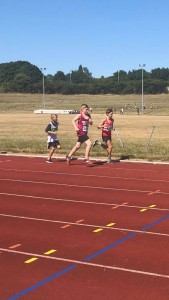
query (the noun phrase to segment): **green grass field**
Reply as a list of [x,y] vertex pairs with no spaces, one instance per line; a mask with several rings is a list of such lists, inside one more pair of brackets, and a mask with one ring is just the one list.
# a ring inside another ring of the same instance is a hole
[[[141,95],[126,95],[122,96],[112,95],[100,95],[96,96],[88,95],[74,95],[70,96],[58,95],[45,95],[45,103],[47,109],[79,109],[81,103],[87,103],[92,107],[93,111],[92,115],[93,117],[94,125],[90,127],[89,135],[92,141],[95,139],[101,139],[101,131],[97,130],[97,125],[105,114],[106,108],[113,107],[117,110],[114,116],[116,128],[124,144],[124,148],[122,148],[115,133],[113,133],[113,158],[117,159],[123,157],[134,159],[144,159],[150,161],[169,161],[169,95],[145,95],[144,100],[146,109],[143,116],[140,108],[140,115],[137,115],[134,105],[136,103],[141,109]],[[33,113],[34,110],[43,107],[43,99],[42,95],[18,94],[0,94],[0,151],[5,151],[17,153],[47,153],[46,142],[46,135],[44,130],[50,120],[50,115],[42,114],[38,115]],[[59,131],[58,135],[62,148],[58,153],[61,155],[66,155],[76,142],[76,136],[71,121],[74,115],[59,115]],[[101,147],[97,146],[91,151],[91,157],[106,157],[106,153]],[[146,147],[154,125],[155,127],[150,146]],[[84,152],[84,145],[76,155],[82,156]],[[124,110],[123,116],[119,113],[122,106]],[[124,107],[129,105],[130,109]]]

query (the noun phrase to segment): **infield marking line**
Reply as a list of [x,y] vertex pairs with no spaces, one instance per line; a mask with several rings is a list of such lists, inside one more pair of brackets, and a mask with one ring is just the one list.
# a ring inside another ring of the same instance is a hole
[[45,255],[49,255],[57,251],[58,250],[52,249],[44,253]]
[[105,226],[109,227],[113,226],[117,223],[111,223],[109,224],[108,224]]
[[112,209],[116,209],[117,208],[122,207],[128,204],[128,202],[124,202],[124,203],[113,206]]
[[152,195],[160,192],[160,190],[156,190],[156,191],[148,193],[148,195]]
[[103,228],[97,228],[99,229],[96,229],[92,232],[96,233],[99,232],[103,230]]
[[8,248],[10,249],[14,249],[19,247],[23,244],[15,244],[17,245],[13,245]]
[[78,224],[84,222],[84,219],[80,219],[82,220],[76,220],[78,221],[74,222]]
[[151,208],[155,208],[157,206],[154,204],[152,205],[151,205],[146,208],[141,209],[140,212],[144,212],[150,209]]
[[70,224],[67,224],[61,227],[59,228],[63,229],[67,228],[71,226]]
[[32,258],[27,260],[23,263],[27,264],[31,263],[39,259],[35,257]]

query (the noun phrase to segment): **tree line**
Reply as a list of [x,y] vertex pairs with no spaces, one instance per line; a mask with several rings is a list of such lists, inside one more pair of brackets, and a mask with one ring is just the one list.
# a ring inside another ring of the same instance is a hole
[[[100,78],[94,78],[88,68],[80,65],[77,70],[73,70],[66,74],[62,71],[58,71],[53,75],[49,74],[45,76],[42,70],[36,66],[26,61],[18,61],[0,64],[0,92],[38,93],[43,93],[43,86],[46,94],[52,94],[58,93],[65,94],[142,94],[142,69],[134,70],[127,72],[123,70],[119,70],[108,77],[101,76]],[[157,68],[148,72],[143,69],[144,85],[144,94],[153,94],[168,93],[169,85],[169,68]],[[43,78],[44,80],[44,87],[43,84]]]

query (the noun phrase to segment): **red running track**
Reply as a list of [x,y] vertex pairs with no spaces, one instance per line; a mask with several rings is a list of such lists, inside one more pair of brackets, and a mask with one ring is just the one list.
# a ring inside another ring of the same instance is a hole
[[50,300],[61,299],[80,300],[87,299],[102,300],[121,299],[132,300],[154,299],[167,300],[169,293],[169,196],[169,165],[165,164],[129,163],[123,162],[108,164],[97,162],[91,167],[87,167],[81,160],[74,160],[71,165],[67,166],[65,160],[57,159],[54,164],[46,164],[43,158],[36,158],[8,156],[0,156],[0,256],[1,274],[0,299],[12,300],[17,299]]

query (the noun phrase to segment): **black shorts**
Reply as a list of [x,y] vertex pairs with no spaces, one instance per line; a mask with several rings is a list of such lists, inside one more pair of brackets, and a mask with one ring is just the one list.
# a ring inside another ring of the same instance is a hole
[[111,136],[102,136],[103,143],[104,141],[107,145],[108,140],[109,141],[111,142]]
[[78,142],[82,143],[81,144],[87,141],[89,138],[86,133],[85,135],[84,133],[84,135],[78,137]]
[[57,148],[58,144],[59,146],[60,144],[58,140],[54,140],[56,141],[50,142],[48,144],[48,149],[50,149],[52,147]]

